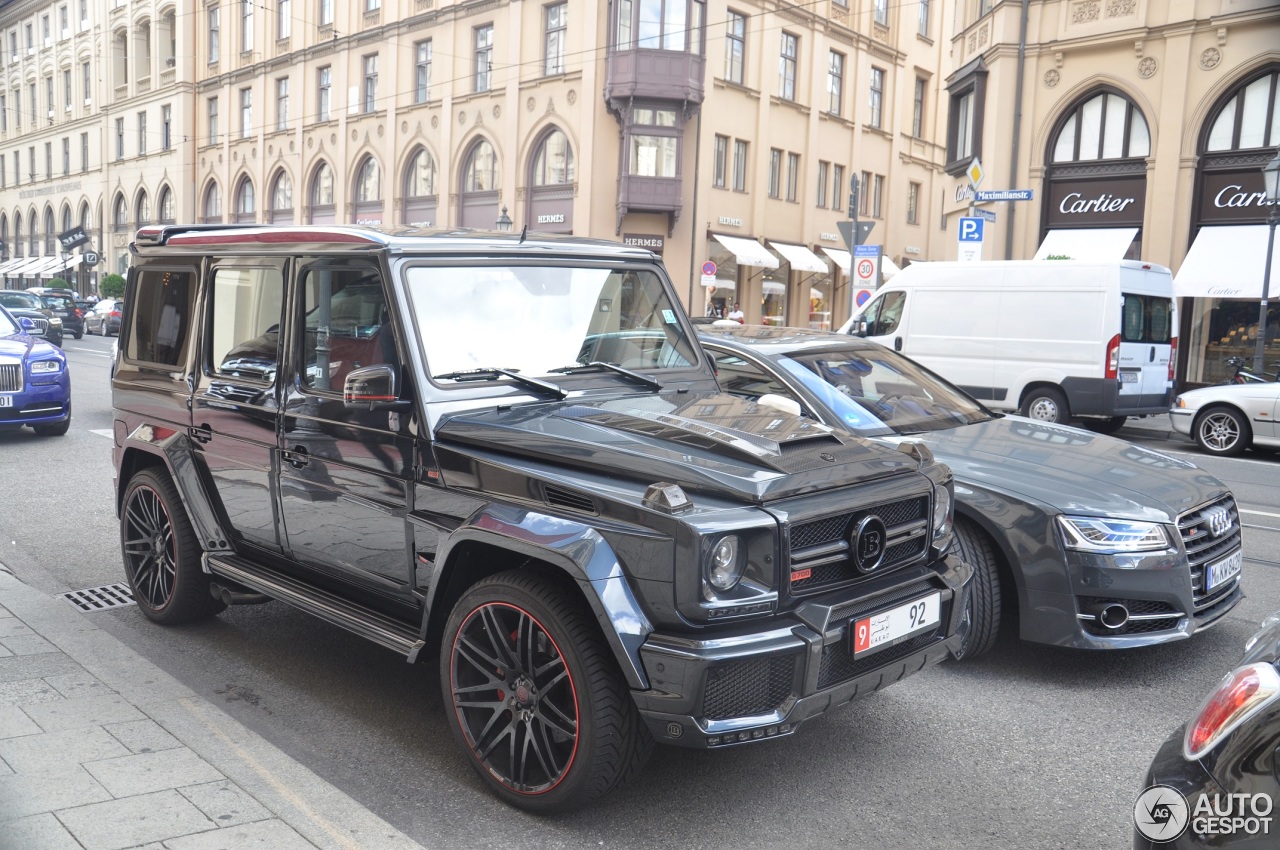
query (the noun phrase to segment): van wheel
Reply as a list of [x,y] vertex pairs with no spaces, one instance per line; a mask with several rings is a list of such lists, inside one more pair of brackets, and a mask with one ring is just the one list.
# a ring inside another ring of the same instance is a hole
[[952,655],[958,661],[970,659],[988,652],[995,645],[1001,619],[1001,591],[996,558],[992,544],[986,533],[967,521],[957,521],[954,527],[960,558],[973,567],[974,572],[966,599],[966,605],[959,631],[961,635],[960,649]]
[[1029,391],[1024,401],[1021,410],[1022,415],[1028,418],[1049,423],[1065,423],[1069,421],[1070,415],[1066,398],[1059,390],[1053,387],[1039,387]]
[[464,594],[448,617],[439,667],[448,720],[479,776],[496,795],[513,806],[537,813],[562,812],[581,807],[635,775],[647,759],[653,743],[598,626],[580,599],[560,589],[551,580],[523,571],[510,571],[482,580]]
[[1082,422],[1086,428],[1097,433],[1106,434],[1115,434],[1123,427],[1127,420],[1127,416],[1115,416],[1108,419],[1086,419]]
[[124,495],[121,517],[121,544],[126,575],[138,607],[151,620],[166,625],[173,625],[211,617],[225,609],[225,604],[213,598],[209,589],[210,579],[201,569],[199,545],[175,487],[165,475],[144,469],[132,478]]
[[1201,448],[1212,454],[1223,456],[1233,456],[1241,454],[1251,442],[1251,433],[1249,425],[1244,416],[1232,408],[1220,406],[1210,408],[1199,416],[1193,428],[1194,438]]

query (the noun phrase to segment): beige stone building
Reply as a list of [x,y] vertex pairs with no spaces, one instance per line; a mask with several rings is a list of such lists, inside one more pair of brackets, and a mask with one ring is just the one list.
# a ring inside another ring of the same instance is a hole
[[[63,259],[53,235],[84,224],[106,271],[125,268],[129,235],[141,224],[160,221],[322,223],[528,228],[642,243],[659,250],[692,312],[728,311],[738,302],[748,320],[829,328],[846,318],[864,282],[838,229],[848,218],[851,177],[859,184],[855,214],[886,259],[885,272],[914,261],[956,258],[958,219],[973,207],[987,215],[984,258],[1117,250],[1178,269],[1225,237],[1221,229],[1207,231],[1202,249],[1192,250],[1203,229],[1262,223],[1260,166],[1280,142],[1275,98],[1280,62],[1280,5],[1274,0],[824,0],[552,0],[267,0],[29,0],[0,6],[0,69],[0,238],[8,245],[5,285],[30,285],[31,256]],[[1223,352],[1249,344],[1250,270],[1236,257],[1222,269],[1242,290],[1235,299],[1182,299],[1182,372],[1192,381],[1212,379]],[[983,166],[982,190],[1028,189],[1033,200],[973,203],[965,170],[976,156]]]

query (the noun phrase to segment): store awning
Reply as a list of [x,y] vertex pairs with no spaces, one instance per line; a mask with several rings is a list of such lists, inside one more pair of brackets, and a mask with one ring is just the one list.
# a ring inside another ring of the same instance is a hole
[[710,287],[714,286],[716,290],[722,290],[726,289],[731,290],[736,290],[736,280],[717,278],[708,281],[704,279],[703,284],[704,287]]
[[26,258],[13,258],[11,259],[0,263],[0,275],[7,274],[11,269],[16,267],[18,264],[26,262]]
[[845,273],[849,273],[851,266],[851,256],[850,252],[842,249],[831,248],[822,245],[822,249]]
[[828,268],[825,262],[805,246],[778,242],[770,240],[769,244],[786,258],[792,269],[798,271],[827,273]]
[[754,240],[715,234],[714,238],[734,255],[739,264],[774,269],[779,268],[779,261],[763,245]]
[[27,273],[39,276],[51,275],[55,272],[61,272],[64,268],[64,261],[58,257],[45,257],[41,263]]
[[31,270],[39,265],[43,262],[44,258],[38,257],[34,258],[24,258],[7,272],[12,275],[26,275],[31,273]]
[[1093,228],[1089,229],[1066,229],[1050,230],[1036,252],[1033,260],[1043,260],[1051,256],[1080,261],[1105,262],[1123,260],[1137,233],[1137,228]]
[[765,294],[778,295],[785,295],[786,291],[786,286],[778,281],[765,280],[762,284],[762,289]]
[[[1211,297],[1233,299],[1257,299],[1261,297],[1269,228],[1265,225],[1235,225],[1231,226],[1207,226],[1201,228],[1174,278],[1174,293],[1180,297]],[[1280,236],[1273,257],[1268,299],[1280,298]]]

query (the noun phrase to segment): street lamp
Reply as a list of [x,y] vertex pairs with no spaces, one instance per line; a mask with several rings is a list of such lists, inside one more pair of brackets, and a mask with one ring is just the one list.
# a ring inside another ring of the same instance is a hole
[[513,226],[513,222],[508,215],[507,207],[505,205],[501,208],[501,212],[495,223],[496,229],[503,232],[510,232]]
[[1258,322],[1258,331],[1254,359],[1254,373],[1261,376],[1264,370],[1263,358],[1267,331],[1268,309],[1268,299],[1276,229],[1280,221],[1280,149],[1277,154],[1263,169],[1266,199],[1269,209],[1267,222],[1269,230]]

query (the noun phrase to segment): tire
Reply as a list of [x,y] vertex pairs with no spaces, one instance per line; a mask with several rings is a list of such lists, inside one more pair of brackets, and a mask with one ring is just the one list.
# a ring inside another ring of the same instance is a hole
[[994,545],[986,533],[968,521],[957,520],[955,526],[956,541],[961,559],[973,566],[974,573],[966,599],[966,608],[960,629],[963,633],[960,650],[952,655],[956,661],[970,660],[987,652],[995,645],[1001,620],[1001,590]]
[[172,625],[208,618],[222,611],[226,606],[210,594],[210,578],[200,567],[201,551],[176,489],[166,475],[149,469],[137,473],[131,480],[124,494],[121,516],[121,544],[126,576],[138,606],[145,616],[158,623]]
[[1038,421],[1063,424],[1068,423],[1070,419],[1070,413],[1067,401],[1061,391],[1054,387],[1037,387],[1027,393],[1021,408],[1021,415]]
[[1099,433],[1108,435],[1117,433],[1124,425],[1127,421],[1127,416],[1114,416],[1107,419],[1089,419],[1083,420],[1084,426],[1089,430]]
[[509,804],[540,815],[577,809],[627,781],[644,766],[653,744],[595,620],[573,587],[565,590],[551,580],[527,571],[511,571],[483,579],[464,594],[448,617],[441,651],[440,674],[445,710],[456,737],[478,775],[496,795]]
[[1198,416],[1193,427],[1193,435],[1196,442],[1202,449],[1211,454],[1222,456],[1235,456],[1241,454],[1251,443],[1251,430],[1246,417],[1234,408],[1222,406],[1208,408]]
[[32,426],[35,433],[40,436],[65,436],[69,431],[72,417],[69,410],[68,415],[66,419],[62,422],[50,425],[40,425]]
[[78,340],[82,339],[83,335],[83,331],[74,334],[74,340]]
[[84,326],[84,333],[87,335],[92,335],[92,331],[87,321]]

